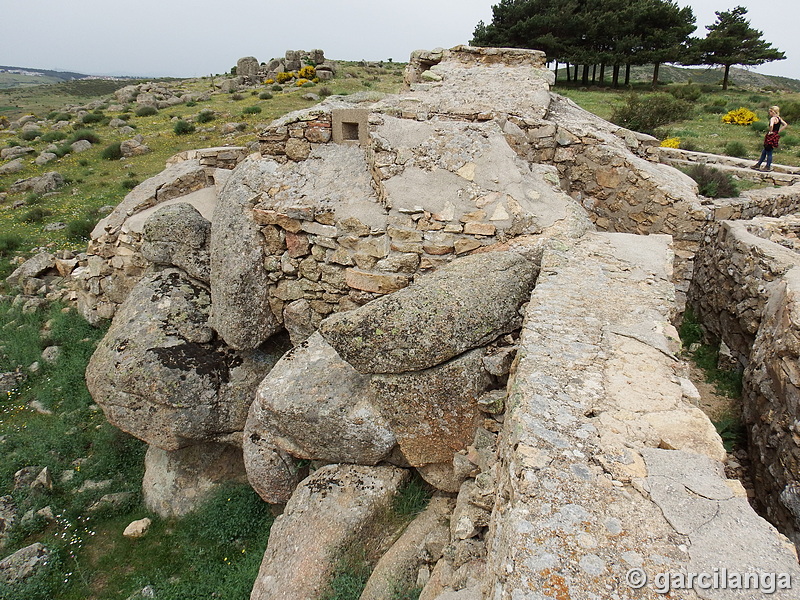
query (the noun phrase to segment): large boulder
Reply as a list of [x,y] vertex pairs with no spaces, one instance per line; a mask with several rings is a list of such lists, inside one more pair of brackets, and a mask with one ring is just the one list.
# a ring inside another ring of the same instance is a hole
[[211,223],[205,219],[197,209],[189,203],[180,202],[160,208],[150,216],[144,224],[143,231],[142,256],[153,263],[161,265],[173,265],[183,270],[190,276],[206,283],[210,282],[210,261],[208,247],[210,237]]
[[391,426],[403,455],[412,466],[419,467],[429,464],[451,462],[454,454],[469,444],[482,417],[477,400],[492,385],[492,379],[484,368],[482,360],[486,353],[485,349],[478,348],[437,366],[425,370],[398,374],[372,375],[371,383],[378,407]]
[[38,542],[25,547],[6,557],[0,560],[0,584],[14,584],[20,582],[34,574],[38,569],[47,564],[51,552],[44,546]]
[[211,235],[211,290],[214,309],[212,325],[229,346],[239,349],[252,349],[257,347],[281,329],[281,325],[271,310],[266,291],[273,284],[264,265],[267,255],[263,244],[264,236],[252,217],[250,210],[259,197],[260,182],[267,174],[276,170],[278,164],[262,160],[245,160],[232,174],[224,186],[214,213]]
[[254,83],[258,76],[260,65],[258,61],[255,57],[250,56],[241,58],[237,61],[237,65],[236,76],[245,78]]
[[521,255],[511,252],[489,252],[461,258],[421,278],[409,287],[371,302],[355,310],[333,315],[321,323],[320,332],[339,355],[361,373],[399,373],[424,369],[437,365],[466,351],[483,345],[521,326],[520,306],[528,300],[538,274],[536,266]]
[[31,191],[37,194],[43,194],[52,192],[63,186],[65,181],[62,175],[57,172],[48,172],[43,175],[20,180],[16,181],[9,189],[9,192],[16,193]]
[[306,341],[283,356],[259,386],[247,420],[245,435],[258,434],[261,438],[270,435],[280,448],[298,458],[330,462],[374,465],[386,457],[397,443],[387,421],[375,407],[376,398],[368,376],[360,374],[338,356],[319,334],[315,333]]
[[294,600],[302,598],[319,598],[325,592],[338,558],[355,544],[367,546],[383,539],[391,525],[385,518],[393,499],[408,476],[408,471],[390,466],[371,467],[351,465],[329,465],[320,469],[306,479],[293,495],[281,516],[276,519],[271,529],[268,545],[251,596],[251,600]]
[[120,307],[108,333],[99,345],[87,368],[86,381],[93,398],[103,408],[109,421],[121,429],[159,448],[172,451],[201,442],[218,441],[239,442],[256,387],[285,350],[280,341],[275,341],[268,349],[237,353],[223,344],[208,324],[210,294],[205,286],[176,269],[167,269],[143,278]]

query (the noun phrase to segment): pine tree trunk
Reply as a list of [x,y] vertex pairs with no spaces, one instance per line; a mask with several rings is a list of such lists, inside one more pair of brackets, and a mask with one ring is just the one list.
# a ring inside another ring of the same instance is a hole
[[619,75],[620,65],[616,64],[614,66],[613,64],[612,77],[612,86],[615,88],[619,87]]
[[589,68],[588,64],[583,66],[582,79],[582,83],[584,86],[588,86]]
[[625,86],[628,86],[630,82],[630,70],[631,66],[630,63],[626,63],[625,76]]
[[577,83],[578,79],[578,69],[579,67],[576,63],[574,66],[574,71],[573,78],[576,83]]
[[602,86],[604,84],[605,74],[605,63],[601,63],[600,68],[599,82]]
[[558,68],[559,64],[557,60],[555,60],[554,63],[554,84],[557,83],[558,79]]
[[597,68],[597,64],[594,64],[592,68],[592,84],[595,85],[596,83]]
[[727,90],[729,77],[729,73],[730,65],[725,65],[724,77],[723,82],[723,91]]
[[565,67],[567,79],[567,83],[571,82],[571,68],[569,63],[565,63]]

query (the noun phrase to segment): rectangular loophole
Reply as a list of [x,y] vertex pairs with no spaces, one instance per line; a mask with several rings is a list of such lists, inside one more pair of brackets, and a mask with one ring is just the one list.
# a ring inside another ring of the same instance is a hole
[[353,122],[342,122],[342,131],[343,139],[349,141],[359,141],[359,123]]

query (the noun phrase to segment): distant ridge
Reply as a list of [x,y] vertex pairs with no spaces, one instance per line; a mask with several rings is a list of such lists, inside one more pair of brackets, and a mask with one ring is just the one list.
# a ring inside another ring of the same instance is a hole
[[67,81],[77,79],[83,79],[89,77],[89,75],[75,72],[70,72],[24,67],[10,66],[0,65],[0,71],[32,75],[34,78],[38,74],[45,77],[57,79],[63,81]]

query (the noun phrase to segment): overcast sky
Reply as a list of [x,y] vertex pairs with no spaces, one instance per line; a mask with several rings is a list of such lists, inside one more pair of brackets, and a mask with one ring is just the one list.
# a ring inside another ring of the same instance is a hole
[[[254,56],[262,62],[284,54],[287,49],[323,49],[327,58],[343,60],[388,60],[406,62],[414,49],[446,48],[469,42],[478,20],[492,21],[491,0],[287,0],[195,0],[190,3],[173,0],[136,0],[128,3],[117,0],[0,0],[0,64],[96,74],[187,77],[227,72],[241,56]],[[747,6],[751,26],[763,32],[765,39],[787,54],[787,59],[756,67],[757,72],[800,78],[800,35],[796,29],[800,19],[799,0],[774,0],[757,9],[754,0],[676,0],[680,6],[692,6],[697,18],[697,36],[704,36],[717,11],[729,10],[739,5]]]

